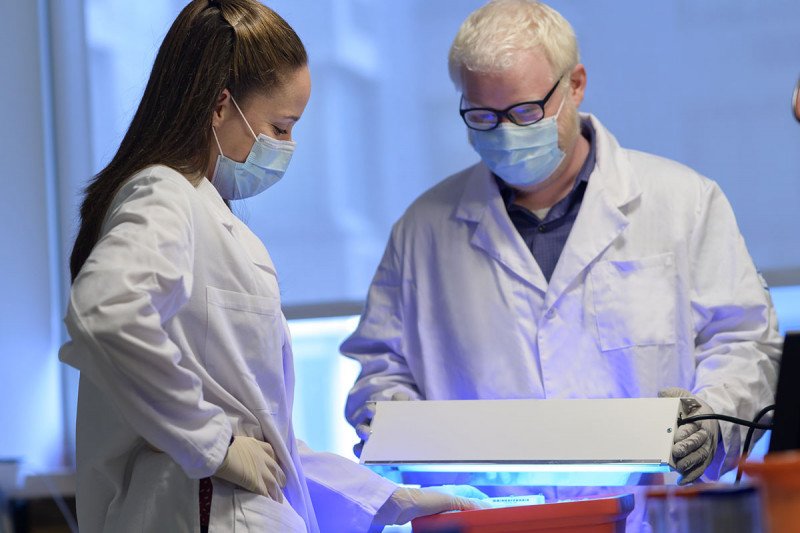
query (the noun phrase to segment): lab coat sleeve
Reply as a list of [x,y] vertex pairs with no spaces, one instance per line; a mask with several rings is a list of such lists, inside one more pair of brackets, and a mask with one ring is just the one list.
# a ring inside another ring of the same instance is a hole
[[368,531],[377,512],[398,486],[361,465],[338,455],[311,450],[304,442],[298,440],[297,445],[315,513],[321,531],[327,533],[348,533],[356,531]]
[[[776,314],[767,289],[755,267],[739,231],[730,205],[715,182],[706,182],[706,188],[697,209],[697,223],[689,244],[690,264],[692,283],[692,306],[696,335],[695,362],[696,368],[693,392],[707,401],[715,412],[751,420],[760,409],[773,403],[780,355],[781,340],[778,333]],[[709,479],[715,479],[736,465],[747,428],[720,421],[721,439],[716,456],[704,475]]]
[[179,365],[182,355],[162,326],[188,301],[191,291],[194,254],[192,212],[187,196],[193,192],[191,184],[151,174],[130,181],[121,189],[104,225],[105,230],[73,284],[65,321],[71,340],[60,351],[60,360],[75,367],[108,397],[128,424],[152,446],[166,453],[179,464],[189,477],[200,478],[213,474],[224,459],[231,434],[230,424],[221,408],[203,400],[200,380],[195,374]]
[[371,417],[365,406],[368,401],[390,400],[395,393],[404,392],[411,400],[424,398],[416,385],[403,350],[403,283],[400,262],[396,249],[399,228],[396,224],[369,290],[366,306],[356,331],[340,346],[341,353],[359,362],[363,368],[349,394],[346,406],[346,417],[354,427]]

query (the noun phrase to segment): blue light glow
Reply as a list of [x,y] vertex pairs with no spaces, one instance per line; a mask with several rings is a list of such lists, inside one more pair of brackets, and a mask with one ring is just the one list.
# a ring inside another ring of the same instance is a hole
[[621,486],[636,485],[643,474],[670,472],[670,468],[664,465],[633,463],[597,463],[595,464],[539,464],[511,465],[485,464],[414,464],[392,465],[366,465],[377,473],[397,483],[413,483],[425,486],[449,484],[468,484],[485,487],[540,486]]
[[371,467],[377,466],[411,472],[474,473],[524,473],[547,472],[572,473],[600,473],[604,472],[627,473],[647,473],[668,472],[671,468],[667,465],[639,463],[602,463],[580,464],[460,464],[409,464],[387,465],[366,465]]

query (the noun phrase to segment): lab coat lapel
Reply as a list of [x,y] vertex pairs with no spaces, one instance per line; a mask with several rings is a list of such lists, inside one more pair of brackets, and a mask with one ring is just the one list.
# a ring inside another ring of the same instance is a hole
[[476,224],[471,239],[472,245],[482,250],[521,280],[544,293],[547,289],[547,282],[533,256],[511,221],[496,184],[487,167],[481,163],[474,166],[456,210],[456,217],[466,222]]
[[234,217],[230,210],[214,187],[211,182],[204,178],[198,185],[197,189],[205,201],[211,208],[214,215],[221,225],[225,227],[228,232],[234,235]]
[[545,301],[547,308],[553,306],[574,281],[613,243],[629,224],[627,214],[629,205],[641,195],[640,185],[625,154],[620,148],[615,138],[592,116],[588,115],[594,127],[596,135],[596,166],[590,177],[580,210],[551,279]]
[[215,215],[221,224],[242,246],[247,255],[255,266],[260,270],[277,277],[274,265],[266,249],[258,238],[249,230],[243,231],[243,223],[237,219],[223,201],[211,183],[207,180],[202,180],[198,188],[206,200],[212,205]]

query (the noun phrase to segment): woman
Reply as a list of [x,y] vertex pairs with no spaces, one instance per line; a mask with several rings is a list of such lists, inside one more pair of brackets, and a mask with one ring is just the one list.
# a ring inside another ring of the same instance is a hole
[[292,129],[306,106],[311,91],[306,52],[297,35],[280,16],[254,0],[193,0],[177,17],[161,46],[141,102],[115,157],[90,183],[81,210],[81,226],[71,255],[72,291],[65,321],[72,340],[61,348],[60,359],[81,370],[77,428],[78,512],[81,531],[325,531],[361,531],[443,510],[478,507],[477,501],[400,487],[343,458],[313,452],[294,439],[291,420],[293,381],[292,356],[274,267],[264,246],[229,210],[225,201],[256,195],[281,178],[293,153]]

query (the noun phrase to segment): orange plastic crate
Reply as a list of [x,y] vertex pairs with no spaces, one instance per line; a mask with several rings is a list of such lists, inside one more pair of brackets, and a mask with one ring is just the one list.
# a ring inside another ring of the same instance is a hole
[[412,528],[415,533],[523,533],[527,532],[546,533],[624,533],[626,518],[634,508],[634,494],[623,494],[611,497],[571,501],[525,506],[447,513],[418,518],[412,521]]

